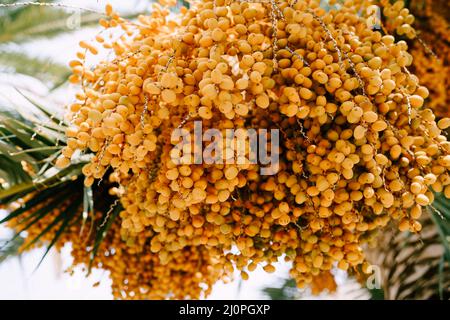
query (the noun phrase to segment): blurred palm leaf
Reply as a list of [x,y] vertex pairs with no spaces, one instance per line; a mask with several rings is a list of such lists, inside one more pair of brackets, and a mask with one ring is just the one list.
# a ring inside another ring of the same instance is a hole
[[23,52],[13,51],[5,51],[0,54],[0,72],[13,73],[13,72],[31,76],[45,83],[50,83],[56,86],[66,81],[66,80],[70,74],[70,70],[68,67],[52,61],[50,59],[33,57]]
[[[31,104],[26,107],[18,106],[16,101],[10,101],[9,105],[0,105],[0,206],[7,206],[19,200],[27,199],[22,205],[9,212],[0,224],[16,219],[21,220],[14,236],[0,245],[0,257],[9,256],[20,247],[24,249],[40,241],[47,232],[53,231],[54,237],[48,244],[47,253],[72,222],[83,219],[83,226],[94,210],[94,196],[100,200],[95,203],[95,209],[103,212],[107,223],[97,226],[98,232],[91,237],[94,249],[92,258],[115,218],[120,210],[120,206],[116,206],[110,215],[108,209],[114,201],[104,183],[92,189],[84,187],[81,169],[91,158],[93,154],[77,154],[69,167],[61,170],[54,167],[54,163],[65,144],[65,132],[67,125],[54,109],[41,105],[27,92],[18,92]],[[70,73],[67,67],[46,59],[32,57],[25,53],[12,50],[10,43],[21,44],[27,41],[52,37],[98,23],[98,19],[105,16],[100,13],[96,13],[91,10],[69,9],[59,6],[55,0],[39,1],[47,3],[55,3],[55,6],[42,6],[21,4],[19,0],[4,0],[1,4],[17,4],[9,7],[0,7],[0,72],[24,74],[56,87],[65,82]],[[18,244],[23,239],[21,233],[40,221],[63,203],[68,204],[67,209],[57,215],[41,233],[33,239],[27,239],[27,245]],[[131,13],[123,16],[128,19],[134,19],[138,13]],[[25,217],[25,213],[34,213]]]
[[[0,205],[8,205],[18,200],[26,198],[23,204],[10,211],[0,222],[0,224],[14,220],[19,222],[14,236],[0,246],[0,262],[2,257],[10,256],[17,248],[17,244],[22,238],[22,233],[43,219],[49,217],[49,222],[34,239],[27,239],[26,245],[19,244],[22,250],[29,248],[40,241],[48,232],[52,231],[54,235],[48,246],[43,258],[66,230],[70,224],[81,219],[82,213],[85,220],[94,212],[94,195],[101,200],[96,205],[96,209],[105,213],[113,201],[103,184],[94,188],[93,192],[84,187],[81,167],[90,160],[91,154],[75,155],[71,165],[63,169],[57,169],[54,165],[55,159],[65,145],[65,138],[63,134],[67,126],[65,122],[53,116],[54,112],[44,106],[38,104],[29,93],[20,92],[30,103],[28,113],[24,115],[10,110],[17,110],[10,106],[0,106]],[[109,217],[108,223],[98,229],[94,245],[98,247],[108,230],[111,223],[118,214],[117,208]],[[55,209],[61,208],[63,204],[67,206],[65,210],[60,210],[57,215],[52,214]]]
[[431,209],[439,214],[436,216],[435,214],[431,214],[431,217],[438,228],[438,233],[443,245],[445,252],[444,256],[446,261],[450,263],[450,246],[449,242],[450,238],[450,201],[443,196],[445,195],[439,194],[436,198],[433,204],[434,208]]
[[[401,233],[394,227],[384,232],[376,247],[368,250],[366,254],[369,261],[373,264],[381,268],[382,275],[381,289],[369,290],[371,299],[450,299],[450,204],[443,194],[437,194],[433,206],[427,209],[428,213],[422,220],[423,229],[420,234]],[[292,279],[281,281],[281,286],[264,288],[263,292],[272,300],[289,300],[302,298],[303,294],[298,291]],[[347,296],[357,296],[363,294],[361,286],[352,286],[345,284],[341,292]]]
[[267,287],[263,289],[263,293],[272,300],[294,300],[311,299],[313,296],[320,299],[335,299],[362,300],[368,299],[370,297],[374,298],[374,294],[368,293],[367,289],[362,287],[354,278],[345,278],[337,288],[337,291],[332,293],[328,292],[322,293],[318,296],[314,296],[310,289],[298,289],[294,280],[292,279],[285,279],[281,281],[281,286],[275,287]]
[[[49,38],[64,33],[72,31],[78,28],[90,25],[95,25],[102,16],[101,14],[90,12],[82,12],[76,9],[64,10],[58,7],[45,7],[30,5],[13,7],[0,8],[1,17],[0,24],[0,44],[11,42],[19,43],[28,40],[34,40],[39,37],[44,37]],[[21,1],[10,1],[10,3],[18,3]],[[56,1],[44,1],[50,3]],[[77,26],[78,20],[80,24]],[[73,18],[74,21],[69,20]]]
[[298,289],[297,289],[295,281],[292,279],[285,279],[280,281],[282,281],[282,282],[281,286],[277,287],[267,287],[263,289],[263,293],[267,296],[272,300],[295,300],[298,295]]
[[[3,4],[16,4],[16,6],[6,7],[0,7],[0,72],[24,74],[38,79],[54,88],[58,87],[65,82],[70,74],[69,68],[58,63],[53,62],[49,59],[33,57],[26,53],[16,50],[12,50],[10,44],[20,44],[41,38],[49,38],[75,31],[80,30],[85,27],[92,26],[97,26],[99,18],[106,17],[101,12],[97,13],[90,9],[65,7],[53,0],[47,1],[35,1],[56,6],[41,6],[25,4],[17,0],[3,1]],[[124,14],[124,18],[131,19],[136,17],[137,13]]]
[[[26,118],[18,112],[10,111],[16,108],[9,106],[0,107],[0,168],[9,168],[0,171],[0,204],[5,204],[24,196],[31,192],[57,186],[68,181],[72,181],[74,176],[80,175],[80,164],[61,170],[54,168],[53,164],[55,157],[65,144],[64,136],[60,134],[65,128],[64,122],[58,125],[49,117],[42,112],[39,119],[31,117]],[[36,114],[42,106],[30,104],[31,108]],[[42,126],[45,122],[49,126]],[[51,123],[53,127],[49,128]]]
[[386,299],[450,299],[450,261],[449,248],[450,226],[449,222],[450,209],[448,201],[442,194],[438,194],[434,203],[435,209],[429,209],[429,213],[422,220],[423,229],[420,234],[401,233],[394,229],[384,234],[377,246],[368,252],[368,258],[371,263],[381,267],[382,275],[382,286]]
[[[58,7],[45,7],[30,5],[20,5],[21,1],[9,0],[3,4],[17,4],[17,6],[9,7],[0,7],[0,72],[9,73],[17,73],[27,75],[38,79],[54,88],[64,83],[70,74],[69,68],[58,63],[53,62],[49,59],[33,57],[23,51],[17,50],[12,50],[8,44],[13,43],[17,44],[43,37],[48,38],[79,29],[82,27],[96,24],[102,15],[90,12],[84,12],[74,9],[69,11]],[[52,3],[56,1],[50,0],[45,3]]]
[[23,244],[25,240],[21,237],[17,237],[14,241],[5,240],[5,239],[0,240],[0,263],[4,262],[5,261],[9,258],[20,255],[20,248]]

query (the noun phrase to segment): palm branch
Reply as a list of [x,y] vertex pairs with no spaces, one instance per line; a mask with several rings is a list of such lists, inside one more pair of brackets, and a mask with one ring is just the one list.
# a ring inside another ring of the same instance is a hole
[[21,237],[17,237],[12,241],[9,240],[11,239],[1,239],[0,242],[0,263],[4,262],[6,260],[11,257],[18,256],[20,253],[20,248],[25,240]]
[[[433,206],[428,207],[427,214],[422,220],[423,229],[420,234],[401,233],[393,226],[390,231],[386,231],[378,241],[376,247],[367,250],[367,257],[370,262],[380,268],[381,273],[381,288],[368,290],[371,299],[450,299],[450,247],[449,243],[450,235],[450,202],[441,194],[437,194]],[[264,294],[274,300],[289,300],[302,298],[306,294],[297,289],[294,281],[290,279],[282,279],[278,287],[268,287],[263,289]],[[345,282],[343,291],[346,296],[355,296],[362,293],[364,286],[355,286]]]
[[[272,300],[295,300],[310,299],[314,294],[308,289],[298,289],[294,280],[292,279],[280,279],[280,286],[269,287],[263,288],[263,294]],[[353,277],[349,277],[342,280],[335,292],[326,291],[320,294],[320,298],[331,299],[346,299],[357,300],[366,299],[371,296],[374,300],[374,295],[359,284]]]
[[[92,262],[99,247],[120,210],[120,205],[112,206],[117,202],[109,194],[104,182],[92,188],[85,188],[83,182],[82,167],[90,160],[91,154],[81,154],[66,168],[61,170],[54,168],[55,161],[66,143],[64,133],[68,125],[50,108],[39,104],[28,94],[22,93],[31,104],[30,109],[14,105],[0,105],[0,207],[6,207],[19,201],[24,202],[21,206],[9,211],[6,217],[0,220],[0,224],[9,222],[22,216],[29,212],[33,212],[32,217],[26,217],[12,238],[0,243],[0,256],[8,256],[28,248],[42,240],[47,232],[57,230],[53,239],[48,244],[46,254],[71,224],[80,220],[80,207],[82,211],[83,225],[90,218],[94,224],[98,222],[99,218],[87,217],[94,212],[94,198],[102,200],[95,203],[95,209],[103,214],[99,224],[96,228],[97,232],[92,236]],[[12,6],[0,6],[0,45],[13,42],[20,43],[42,37],[51,37],[72,31],[67,25],[67,19],[74,13],[63,9],[67,7],[53,0],[47,1],[39,1],[49,4],[44,6],[22,4],[16,0],[8,0],[1,3],[5,5],[12,4]],[[0,50],[0,72],[12,72],[26,74],[45,82],[51,82],[55,86],[65,82],[69,73],[67,67],[44,59],[32,57],[26,54],[8,51],[4,45]],[[69,203],[68,208],[56,217],[50,225],[24,246],[21,234],[47,216],[62,203]],[[103,14],[79,8],[81,27],[96,24]],[[128,19],[134,19],[138,13],[131,13],[123,16]]]
[[[0,106],[0,205],[9,205],[21,199],[27,199],[21,206],[10,211],[0,222],[4,223],[21,216],[26,212],[33,211],[33,215],[24,219],[17,233],[11,238],[0,244],[0,262],[17,253],[23,245],[21,234],[64,202],[69,202],[69,206],[56,217],[49,226],[26,245],[31,245],[37,242],[52,229],[58,229],[54,237],[48,244],[46,254],[72,222],[79,221],[78,211],[81,207],[84,214],[94,210],[93,198],[107,199],[102,207],[106,217],[106,210],[113,201],[102,186],[96,186],[91,190],[83,185],[81,168],[89,159],[89,154],[81,155],[67,168],[61,170],[54,168],[54,162],[65,143],[64,131],[68,125],[62,120],[54,116],[51,110],[36,103],[29,98],[38,116],[32,117],[28,115],[5,111],[9,106]],[[385,299],[449,298],[450,272],[449,274],[450,252],[449,238],[450,234],[450,204],[439,194],[430,215],[424,219],[424,228],[420,235],[399,233],[395,231],[384,236],[377,248],[373,250],[373,262],[381,266],[384,274],[383,289]],[[11,42],[19,43],[39,37],[50,37],[69,30],[66,23],[70,13],[51,7],[25,6],[8,10],[0,9],[0,44]],[[0,56],[0,65],[13,68],[16,72],[34,75],[45,81],[59,82],[67,75],[67,69],[59,65],[11,52],[3,52]],[[274,299],[297,298],[294,281],[284,281],[279,288],[266,288],[265,293]],[[100,225],[94,239],[94,253],[117,215],[118,210],[114,211],[107,223]],[[97,21],[100,15],[90,12],[83,12],[81,18],[82,27]],[[41,71],[47,63],[47,72]],[[18,1],[9,0],[3,3],[13,3]]]
[[0,55],[0,72],[11,73],[17,73],[34,77],[42,82],[50,84],[53,86],[57,86],[66,81],[70,74],[70,69],[66,66],[57,63],[45,58],[32,57],[24,52],[19,52],[14,50],[8,51],[4,50]]
[[[53,87],[57,87],[66,81],[70,73],[70,71],[68,67],[44,58],[33,57],[25,52],[11,49],[10,43],[20,44],[30,40],[35,40],[43,37],[47,38],[71,31],[68,20],[74,12],[65,11],[58,7],[44,7],[29,5],[20,5],[21,2],[16,0],[8,0],[1,5],[14,5],[10,7],[0,7],[0,72],[5,73],[17,73],[31,76]],[[96,23],[101,15],[90,12],[80,12],[79,19],[81,28],[82,27]],[[54,0],[50,0],[45,3],[53,4]]]
[[428,208],[428,214],[422,220],[423,229],[420,234],[402,233],[395,230],[383,235],[376,248],[369,251],[368,258],[372,263],[381,267],[382,275],[382,287],[386,299],[450,299],[450,252],[449,248],[450,226],[450,205],[443,195],[438,194],[432,208]]
[[[0,206],[6,207],[15,205],[0,222],[0,224],[15,221],[20,221],[15,227],[15,233],[12,238],[0,244],[0,257],[11,255],[19,249],[24,250],[30,248],[41,241],[47,233],[54,234],[51,240],[46,242],[47,248],[44,257],[68,229],[72,223],[84,223],[89,219],[95,222],[92,216],[94,212],[94,197],[103,200],[96,204],[95,210],[103,212],[106,219],[107,208],[115,201],[108,193],[108,189],[104,183],[88,188],[84,187],[81,169],[89,160],[91,155],[87,154],[81,154],[77,156],[69,167],[62,169],[55,168],[54,164],[57,157],[66,143],[64,132],[68,124],[56,116],[47,108],[36,103],[28,93],[23,93],[29,100],[34,113],[21,114],[16,112],[6,111],[8,106],[0,106]],[[21,234],[46,217],[51,219],[41,232],[32,239],[28,239],[26,244],[21,243]],[[109,218],[109,222],[94,229],[98,230],[93,237],[93,258],[100,243],[105,236],[116,214],[117,210]],[[55,209],[59,208],[66,203],[65,210],[61,210],[56,216],[52,215]]]
[[272,300],[293,300],[295,299],[297,295],[297,291],[295,281],[292,279],[281,279],[281,285],[276,287],[267,287],[263,289],[263,293]]
[[[40,2],[47,5],[44,6],[25,4],[17,0],[9,0],[0,4],[0,72],[17,73],[28,75],[38,79],[54,87],[58,86],[65,82],[70,74],[70,71],[68,67],[44,58],[37,58],[18,50],[12,50],[10,44],[22,44],[34,40],[42,38],[49,38],[81,29],[85,27],[97,25],[100,18],[105,17],[105,15],[90,9],[73,7],[61,4],[53,0],[45,1],[36,1],[35,4]],[[131,13],[123,16],[129,19],[135,18],[137,13]]]
[[[9,1],[9,4],[14,4],[18,6],[4,7],[0,9],[0,44],[11,42],[18,43],[42,37],[48,38],[74,30],[76,28],[71,28],[70,24],[68,20],[74,13],[79,14],[80,27],[91,25],[95,25],[102,16],[102,14],[82,9],[68,8],[56,5],[52,6],[20,5],[20,1]],[[56,1],[51,0],[49,1],[38,1],[52,4]],[[69,10],[61,10],[63,9],[71,9]]]

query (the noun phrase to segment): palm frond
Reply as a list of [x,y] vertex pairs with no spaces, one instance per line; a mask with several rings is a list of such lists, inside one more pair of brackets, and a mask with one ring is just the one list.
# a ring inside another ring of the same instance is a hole
[[53,62],[49,59],[33,57],[23,52],[15,51],[9,51],[3,50],[0,55],[0,72],[11,73],[18,73],[34,77],[39,80],[45,83],[49,83],[54,86],[66,81],[70,73],[70,69],[63,65]]
[[53,220],[51,224],[50,224],[37,236],[30,242],[30,246],[38,241],[43,235],[51,230],[55,227],[59,225],[58,229],[55,234],[51,241],[47,246],[46,250],[44,254],[36,267],[36,269],[39,267],[51,249],[66,230],[73,218],[74,219],[79,207],[81,203],[81,197],[76,198],[71,200],[70,205]]
[[368,258],[371,263],[380,267],[382,274],[382,285],[386,299],[423,299],[450,298],[450,262],[448,258],[449,221],[447,217],[449,213],[448,208],[448,201],[441,195],[436,195],[435,207],[445,204],[441,209],[442,217],[438,216],[434,210],[430,210],[429,214],[423,217],[422,223],[423,227],[420,234],[401,233],[394,229],[389,233],[384,234],[377,246],[368,252]]
[[[310,288],[308,289],[298,289],[294,280],[292,279],[282,279],[280,286],[274,287],[267,287],[263,289],[263,293],[272,300],[297,300],[310,299],[314,297],[318,299],[342,299],[355,300],[380,299],[379,291],[371,291],[362,286],[354,277],[345,276],[342,274],[335,277],[339,279],[339,285],[337,286],[335,291],[326,290],[320,293],[316,292]],[[341,271],[334,270],[333,273],[339,274]]]
[[283,279],[282,282],[281,286],[277,287],[267,287],[263,289],[263,292],[269,299],[274,300],[293,300],[296,298],[297,294],[297,289],[295,281],[292,279]]
[[22,119],[26,120],[31,121],[37,125],[44,125],[50,126],[55,131],[64,132],[65,128],[66,128],[64,119],[62,114],[57,114],[56,110],[52,110],[52,109],[39,103],[36,98],[29,92],[24,91],[16,88],[16,91],[23,97],[37,110],[43,115],[43,119],[30,118],[30,112],[25,113],[18,111]]
[[[102,12],[86,8],[62,4],[52,1],[36,1],[45,4],[40,6],[24,2],[21,6],[19,1],[10,1],[10,3],[17,3],[17,6],[6,7],[0,8],[0,45],[11,42],[18,43],[43,37],[50,38],[62,34],[78,30],[84,27],[97,25],[100,18],[107,17]],[[130,19],[136,18],[139,14],[135,12],[123,14],[123,18]]]
[[102,219],[102,223],[99,225],[98,230],[95,236],[93,248],[90,258],[88,269],[88,272],[90,272],[92,268],[94,260],[96,256],[101,243],[105,238],[109,230],[122,209],[124,209],[120,205],[116,205],[115,207],[109,210],[103,215]]
[[[71,12],[53,7],[25,6],[14,10],[10,8],[2,8],[2,11],[9,11],[10,13],[5,15],[0,22],[0,44],[11,42],[19,43],[30,39],[34,40],[39,37],[45,37],[47,38],[72,31],[77,28],[96,24],[102,15],[90,12]],[[71,27],[68,19],[75,14],[79,14],[80,21],[80,25],[75,28]]]
[[[59,208],[68,199],[70,199],[71,194],[67,193],[58,193],[55,197],[54,193],[48,197],[49,202],[43,202],[43,201],[36,203],[34,207],[29,205],[25,206],[30,210],[34,209],[38,205],[43,205],[39,209],[35,210],[32,214],[20,220],[16,228],[17,231],[10,241],[14,241],[21,236],[22,232],[26,231],[36,223],[37,223],[48,215],[54,210]],[[26,247],[27,248],[36,243],[39,238],[50,230],[56,225],[59,220],[55,220],[46,227],[43,232],[36,236]],[[19,217],[19,216],[27,211],[20,208],[15,210],[10,213],[1,221],[2,223],[10,221],[15,218]],[[9,245],[8,241],[5,245]]]
[[0,263],[1,263],[12,257],[19,256],[20,254],[20,248],[23,244],[24,242],[24,238],[22,237],[16,237],[13,241],[4,239],[0,240]]
[[30,97],[31,106],[37,112],[41,111],[40,121],[35,117],[24,118],[19,112],[11,113],[18,108],[0,108],[0,166],[6,169],[0,170],[0,203],[9,203],[31,192],[43,191],[58,187],[61,184],[71,181],[81,173],[82,162],[61,170],[57,169],[48,164],[54,161],[54,155],[59,153],[65,142],[63,135],[56,135],[55,130],[43,127],[40,122],[52,123],[54,127],[59,127],[59,130],[64,131],[65,123],[55,124],[50,116],[51,112],[44,113],[45,108],[33,102]]
[[0,111],[0,162],[1,166],[0,175],[0,204],[8,200],[8,198],[14,195],[20,196],[26,193],[57,183],[60,178],[62,182],[70,179],[71,177],[66,175],[80,174],[81,166],[77,165],[62,170],[58,170],[51,167],[40,175],[36,174],[64,144],[64,140],[60,141],[57,146],[57,138],[46,130],[37,125],[31,123],[22,118],[18,113],[15,118]]
[[[119,205],[113,206],[114,198],[108,194],[109,187],[104,182],[91,188],[84,187],[81,169],[91,158],[93,154],[78,155],[66,169],[55,169],[54,161],[66,143],[63,133],[67,127],[66,123],[49,108],[39,103],[33,96],[26,92],[18,92],[29,102],[31,110],[26,113],[17,112],[20,108],[9,107],[0,109],[0,169],[0,205],[9,205],[14,204],[15,208],[9,211],[6,216],[0,222],[2,224],[14,222],[15,235],[1,246],[0,250],[5,250],[21,239],[24,232],[38,224],[40,231],[20,245],[22,251],[33,247],[43,241],[48,245],[42,260],[73,223],[79,223],[81,218],[83,225],[89,218],[92,230],[99,220],[94,215],[94,211],[103,212],[102,223],[95,226],[95,233],[89,233],[88,237],[92,243],[92,258],[93,260],[99,247],[121,209]],[[94,204],[94,198],[98,200]]]
[[431,215],[433,221],[438,229],[438,233],[443,245],[445,252],[444,257],[447,262],[450,263],[450,245],[449,241],[450,233],[450,201],[445,198],[442,194],[438,194],[435,199],[433,206],[431,209],[432,213],[438,213]]

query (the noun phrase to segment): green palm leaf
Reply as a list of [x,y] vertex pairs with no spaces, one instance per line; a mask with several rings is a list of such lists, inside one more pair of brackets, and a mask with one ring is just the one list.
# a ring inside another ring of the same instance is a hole
[[[69,12],[57,7],[45,7],[28,5],[24,6],[8,8],[0,8],[4,14],[0,22],[0,44],[3,43],[13,42],[18,43],[40,37],[45,37],[47,38],[72,31],[77,28],[96,24],[103,15],[91,12],[80,12],[80,10],[74,9]],[[70,20],[67,20],[72,16],[78,18],[79,13],[80,25],[74,27],[70,25]]]
[[[44,235],[50,232],[54,232],[54,237],[47,245],[45,256],[71,224],[80,222],[81,218],[84,225],[90,214],[91,226],[95,224],[94,210],[104,211],[103,222],[95,228],[96,233],[89,239],[93,242],[92,260],[120,210],[120,206],[111,207],[114,200],[108,193],[108,189],[104,182],[99,186],[91,188],[85,188],[83,182],[82,168],[91,158],[92,154],[79,155],[67,168],[61,169],[54,168],[54,162],[57,156],[65,145],[65,139],[63,135],[67,124],[59,118],[47,107],[38,103],[29,93],[20,92],[31,105],[27,113],[23,114],[13,111],[21,109],[9,106],[4,108],[0,108],[0,166],[5,169],[0,170],[0,204],[6,205],[27,196],[28,200],[19,207],[9,213],[1,220],[0,224],[14,220],[17,224],[15,235],[1,246],[0,250],[4,251],[22,238],[22,232],[27,230],[60,207],[64,204],[68,207],[56,216],[52,216],[50,221],[34,239],[27,239],[27,245],[21,249],[28,249],[42,240]],[[100,200],[94,204],[94,198]],[[43,123],[48,126],[43,129]]]
[[101,243],[105,238],[110,228],[122,209],[121,205],[117,205],[104,214],[101,221],[102,221],[95,236],[93,248],[90,258],[88,269],[89,274],[90,273],[93,265],[94,259],[96,256]]
[[20,248],[24,242],[24,238],[20,237],[17,237],[14,241],[8,240],[0,240],[0,263],[1,263],[7,260],[8,258],[21,255],[20,254]]
[[298,294],[298,292],[295,281],[292,279],[283,279],[282,282],[281,286],[277,287],[267,287],[263,289],[263,293],[267,296],[272,300],[294,300]]
[[[386,299],[419,299],[450,298],[450,262],[448,254],[448,244],[450,233],[448,216],[450,212],[448,208],[448,202],[443,195],[438,194],[434,203],[435,209],[429,211],[427,215],[423,217],[422,222],[423,228],[420,234],[401,233],[394,229],[389,233],[384,234],[376,247],[368,252],[368,258],[371,263],[380,267],[382,272],[382,285]],[[438,207],[443,217],[438,216],[436,211]]]
[[70,74],[70,70],[68,67],[52,61],[50,59],[33,57],[23,52],[15,51],[9,51],[3,50],[0,55],[0,72],[11,73],[17,73],[31,76],[45,83],[50,83],[55,86],[66,81]]
[[76,199],[72,199],[69,207],[58,216],[37,236],[29,243],[29,247],[30,246],[35,243],[45,234],[61,223],[52,240],[47,246],[46,250],[44,254],[37,265],[36,269],[39,267],[50,250],[54,245],[69,225],[70,221],[74,218],[81,203],[81,198],[77,197]]

